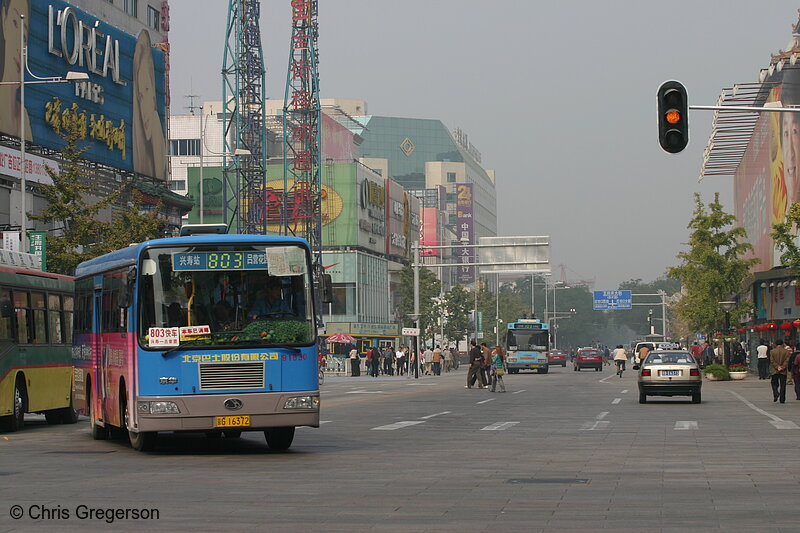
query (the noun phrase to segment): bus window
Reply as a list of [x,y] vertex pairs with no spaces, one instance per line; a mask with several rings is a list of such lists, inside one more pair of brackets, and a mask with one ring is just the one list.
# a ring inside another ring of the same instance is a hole
[[0,339],[5,340],[9,340],[13,339],[13,304],[12,304],[10,291],[6,290],[2,290],[0,293],[0,317]]
[[29,300],[27,292],[19,291],[13,291],[13,299],[16,317],[17,328],[16,335],[17,342],[21,344],[30,344],[33,336],[31,330],[32,323],[31,311],[29,307]]
[[74,313],[74,302],[72,296],[63,296],[63,308],[62,323],[64,344],[72,345]]
[[47,316],[45,294],[38,292],[32,292],[31,294],[33,322],[33,330],[34,334],[33,338],[33,342],[37,344],[48,344],[47,333],[47,329],[46,314]]
[[62,324],[61,305],[60,296],[56,294],[48,294],[48,306],[49,328],[51,335],[51,343],[56,344],[62,344],[66,342],[65,339]]

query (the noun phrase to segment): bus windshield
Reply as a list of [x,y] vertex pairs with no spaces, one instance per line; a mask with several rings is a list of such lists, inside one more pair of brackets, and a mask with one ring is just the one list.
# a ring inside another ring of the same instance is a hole
[[507,344],[509,350],[522,351],[548,351],[548,331],[535,331],[527,330],[509,330],[507,336]]
[[312,307],[312,288],[305,249],[296,245],[265,246],[240,244],[232,246],[218,244],[186,247],[150,248],[143,251],[139,276],[139,340],[143,347],[181,346],[282,345],[308,345],[314,342],[314,325]]

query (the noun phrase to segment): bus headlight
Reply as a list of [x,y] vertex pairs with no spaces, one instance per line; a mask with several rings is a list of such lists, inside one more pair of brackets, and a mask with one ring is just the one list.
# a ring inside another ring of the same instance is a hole
[[180,410],[175,402],[167,401],[140,401],[138,404],[138,412],[144,414],[180,414]]
[[320,401],[318,396],[299,396],[297,397],[292,397],[287,399],[284,405],[284,409],[310,409],[319,408]]

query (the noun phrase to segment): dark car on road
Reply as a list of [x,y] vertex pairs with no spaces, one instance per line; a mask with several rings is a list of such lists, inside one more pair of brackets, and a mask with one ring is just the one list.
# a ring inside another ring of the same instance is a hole
[[560,350],[552,350],[548,352],[548,365],[559,365],[563,367],[566,367],[567,354]]
[[574,371],[579,371],[585,368],[592,368],[598,371],[602,371],[603,363],[603,353],[601,350],[593,348],[580,348],[577,352],[573,362],[574,366]]

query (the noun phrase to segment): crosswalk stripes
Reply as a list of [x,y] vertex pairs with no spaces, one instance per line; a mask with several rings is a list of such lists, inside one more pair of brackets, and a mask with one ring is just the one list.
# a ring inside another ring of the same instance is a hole
[[505,430],[515,425],[521,423],[516,421],[511,421],[507,422],[497,422],[493,424],[481,428],[482,431],[500,431]]

